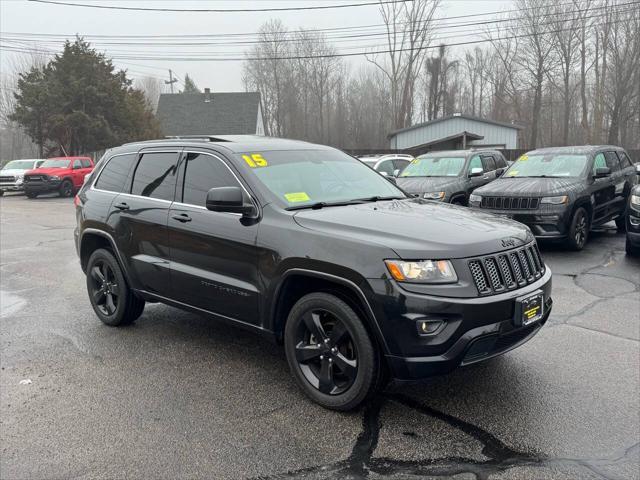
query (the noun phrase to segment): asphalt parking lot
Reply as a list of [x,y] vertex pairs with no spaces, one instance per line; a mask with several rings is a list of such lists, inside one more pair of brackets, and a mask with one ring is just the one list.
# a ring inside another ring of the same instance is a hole
[[0,354],[0,478],[7,479],[72,478],[321,478],[590,479],[640,479],[640,261],[624,256],[624,236],[611,229],[596,233],[584,251],[576,253],[543,244],[542,255],[554,273],[554,310],[548,323],[531,342],[503,356],[426,383],[389,389],[360,411],[345,415],[325,410],[306,399],[289,375],[283,350],[251,334],[161,305],[148,305],[142,317],[131,327],[111,328],[99,323],[90,306],[73,244],[74,217],[72,200],[53,197],[30,200],[14,194],[0,198]]

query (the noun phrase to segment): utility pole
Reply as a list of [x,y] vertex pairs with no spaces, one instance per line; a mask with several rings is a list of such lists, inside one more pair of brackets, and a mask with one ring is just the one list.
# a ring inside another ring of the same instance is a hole
[[178,80],[173,78],[172,70],[170,68],[169,71],[170,80],[168,81],[165,80],[164,83],[170,85],[171,92],[172,94],[174,93],[174,89],[173,84],[177,82]]

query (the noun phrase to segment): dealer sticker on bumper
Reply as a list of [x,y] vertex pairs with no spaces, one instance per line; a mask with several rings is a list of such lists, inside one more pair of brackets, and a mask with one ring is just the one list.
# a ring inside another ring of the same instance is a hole
[[544,294],[542,291],[538,291],[525,297],[522,297],[516,300],[516,310],[514,318],[514,322],[516,325],[525,326],[540,320],[543,316],[544,312]]

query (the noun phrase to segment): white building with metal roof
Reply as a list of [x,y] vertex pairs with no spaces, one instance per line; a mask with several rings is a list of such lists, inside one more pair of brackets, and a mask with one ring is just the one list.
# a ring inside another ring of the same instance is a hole
[[397,150],[410,150],[415,154],[438,150],[452,150],[479,147],[488,147],[500,149],[516,149],[518,142],[518,131],[522,128],[515,125],[462,114],[453,115],[418,124],[395,131],[389,134],[390,149]]

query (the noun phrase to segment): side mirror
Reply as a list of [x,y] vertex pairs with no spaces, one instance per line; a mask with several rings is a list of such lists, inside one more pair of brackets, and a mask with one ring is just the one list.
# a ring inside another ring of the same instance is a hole
[[255,206],[249,202],[245,202],[244,194],[241,188],[237,187],[217,187],[209,190],[206,199],[206,208],[211,211],[233,213],[241,214],[243,216],[250,216],[255,213]]
[[473,177],[482,176],[483,172],[483,169],[479,167],[474,167],[476,168],[472,168],[469,174],[469,177]]
[[400,173],[400,169],[395,169],[393,173],[394,178],[395,177],[398,177]]
[[599,167],[595,169],[594,179],[595,178],[602,178],[610,176],[611,172],[610,168],[606,167]]

